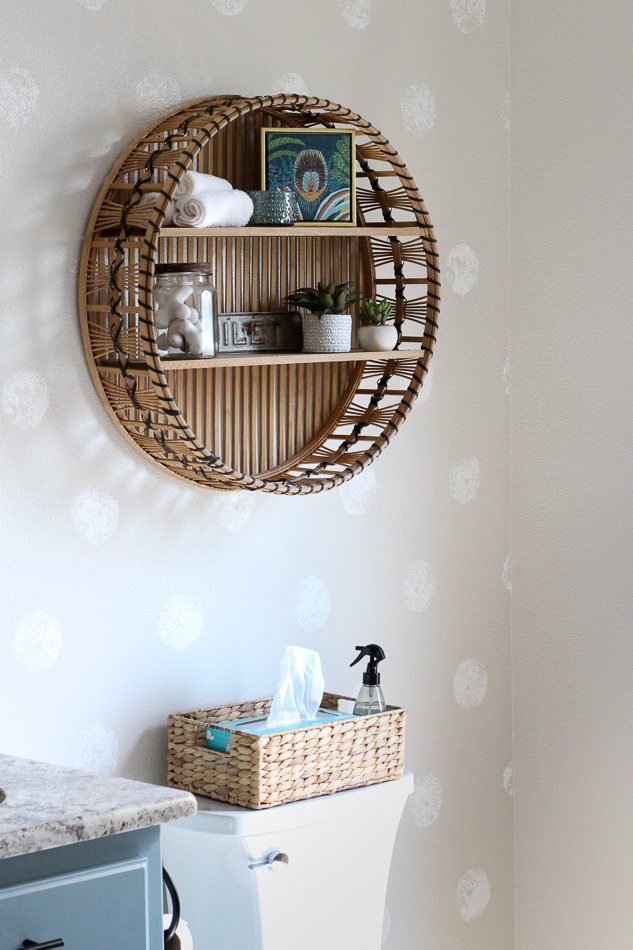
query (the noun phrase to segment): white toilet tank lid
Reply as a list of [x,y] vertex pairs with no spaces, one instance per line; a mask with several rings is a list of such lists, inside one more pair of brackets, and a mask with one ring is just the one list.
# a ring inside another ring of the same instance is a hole
[[175,822],[180,827],[188,827],[199,832],[242,836],[260,834],[337,820],[348,815],[368,811],[373,813],[392,804],[402,809],[404,800],[412,793],[414,784],[412,772],[406,770],[401,778],[394,780],[261,810],[253,810],[197,796],[198,810],[197,815]]

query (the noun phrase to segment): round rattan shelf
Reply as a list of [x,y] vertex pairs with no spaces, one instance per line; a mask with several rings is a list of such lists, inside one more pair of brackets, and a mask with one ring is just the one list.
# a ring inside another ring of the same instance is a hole
[[[104,184],[93,209],[84,243],[80,282],[80,315],[83,340],[95,385],[112,418],[128,439],[157,465],[182,478],[210,488],[259,490],[284,494],[307,494],[333,488],[359,473],[380,455],[407,417],[423,383],[435,341],[439,308],[439,266],[432,226],[422,198],[408,170],[390,143],[362,117],[329,100],[293,95],[246,98],[228,96],[205,99],[178,109],[144,132],[123,155]],[[283,296],[294,289],[324,279],[355,282],[363,295],[390,299],[399,337],[398,349],[391,354],[354,353],[335,357],[277,354],[249,359],[161,362],[153,320],[153,274],[157,262],[210,261],[222,311],[280,310]],[[181,229],[162,227],[167,207],[182,176],[191,168],[228,178],[238,189],[259,188],[259,139],[261,127],[353,128],[356,133],[357,185],[357,227]],[[154,203],[140,204],[148,191],[159,195]]]

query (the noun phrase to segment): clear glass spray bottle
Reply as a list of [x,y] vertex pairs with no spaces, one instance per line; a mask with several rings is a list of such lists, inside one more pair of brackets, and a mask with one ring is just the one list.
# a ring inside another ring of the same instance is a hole
[[359,692],[353,711],[355,715],[367,715],[385,711],[386,706],[382,690],[380,686],[380,674],[378,670],[378,663],[385,659],[385,654],[382,648],[376,644],[371,644],[364,646],[356,646],[355,648],[360,651],[358,656],[349,666],[353,666],[366,656],[370,659],[363,675],[363,684]]

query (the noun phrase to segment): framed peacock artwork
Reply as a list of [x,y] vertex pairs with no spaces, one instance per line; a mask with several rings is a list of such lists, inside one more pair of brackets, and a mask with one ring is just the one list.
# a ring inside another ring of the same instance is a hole
[[355,179],[355,132],[346,130],[300,129],[294,128],[265,128],[261,129],[262,163],[262,186],[264,190],[278,189],[291,192],[296,196],[302,223],[306,225],[327,225],[354,226],[356,222]]

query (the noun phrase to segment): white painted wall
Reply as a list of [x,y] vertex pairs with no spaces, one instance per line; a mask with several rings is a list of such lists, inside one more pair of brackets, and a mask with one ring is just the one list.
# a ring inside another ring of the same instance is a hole
[[[400,0],[323,0],[319,3],[241,0],[21,0],[4,4],[0,46],[1,267],[0,428],[2,498],[2,638],[0,648],[0,748],[8,752],[157,780],[164,778],[165,720],[168,712],[267,694],[274,685],[282,649],[297,641],[321,651],[329,688],[353,691],[359,676],[348,668],[357,642],[379,640],[388,653],[383,682],[388,697],[409,707],[408,762],[419,782],[396,846],[384,946],[407,950],[507,950],[512,941],[512,802],[502,781],[510,759],[509,597],[501,575],[508,548],[507,398],[503,371],[507,352],[508,10],[505,0]],[[81,348],[76,313],[76,270],[82,232],[101,181],[119,151],[156,115],[180,102],[217,92],[308,91],[343,102],[367,117],[393,141],[418,180],[437,227],[446,279],[441,332],[430,383],[396,441],[375,467],[343,489],[307,499],[215,495],[187,486],[154,469],[115,432],[92,387]]]
[[633,8],[630,3],[581,0],[535,0],[513,3],[512,380],[512,542],[516,573],[513,595],[517,939],[517,950],[626,950],[633,934],[633,866],[630,841],[633,733],[633,582],[632,479],[633,440],[630,368],[632,364],[633,181],[631,163],[633,136]]

